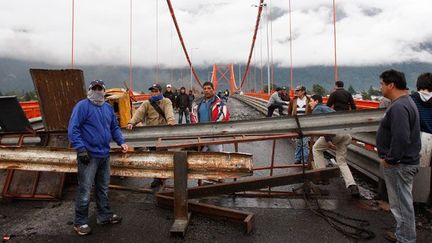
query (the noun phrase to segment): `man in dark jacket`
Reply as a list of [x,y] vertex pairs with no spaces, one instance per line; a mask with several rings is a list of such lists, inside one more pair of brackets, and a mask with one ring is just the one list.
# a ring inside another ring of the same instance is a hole
[[189,97],[189,107],[188,107],[190,112],[192,111],[193,101],[194,103],[195,97],[192,90],[189,90],[188,99]]
[[112,139],[121,147],[123,152],[126,153],[128,148],[124,141],[116,116],[111,105],[104,101],[105,89],[104,81],[96,80],[91,82],[88,92],[87,98],[78,102],[74,108],[69,122],[68,133],[69,139],[72,146],[77,152],[78,172],[78,188],[76,193],[74,229],[80,235],[86,235],[90,233],[91,229],[88,225],[88,209],[90,201],[90,194],[93,184],[95,185],[95,196],[97,208],[97,224],[113,224],[121,222],[121,217],[112,213],[108,199],[108,189],[110,178],[110,166],[109,161],[110,143]]
[[327,106],[332,107],[336,111],[346,111],[352,109],[350,110],[355,110],[356,108],[352,95],[347,91],[343,88],[345,84],[341,81],[336,81],[335,84],[335,90],[331,93],[327,102]]
[[179,110],[179,117],[178,124],[182,124],[183,117],[183,113],[184,114],[186,122],[188,125],[190,122],[189,108],[190,106],[189,101],[189,97],[186,93],[186,91],[185,87],[181,87],[180,92],[176,99],[176,105]]
[[400,242],[416,242],[416,228],[412,194],[412,189],[414,177],[418,170],[419,158],[419,154],[421,146],[420,135],[420,120],[418,111],[416,105],[406,92],[407,86],[404,73],[392,69],[384,72],[380,76],[381,91],[383,96],[391,100],[391,104],[387,109],[378,129],[376,137],[376,143],[379,156],[382,160],[383,173],[386,184],[391,211],[396,219],[397,225],[395,235],[388,231],[386,238]]
[[172,92],[172,88],[171,84],[167,84],[166,86],[166,90],[163,94],[164,97],[170,99],[170,100],[172,104],[173,108],[175,108],[175,94]]
[[413,93],[411,96],[415,103],[418,109],[420,117],[420,121],[421,131],[427,133],[432,134],[432,73],[423,73],[418,77],[416,87],[417,85],[417,92]]

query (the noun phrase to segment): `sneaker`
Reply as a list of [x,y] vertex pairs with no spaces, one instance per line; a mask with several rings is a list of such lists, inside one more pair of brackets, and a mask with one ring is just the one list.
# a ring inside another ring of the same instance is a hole
[[297,161],[293,164],[302,164],[302,162],[301,161]]
[[74,229],[78,235],[87,235],[91,233],[91,229],[89,225],[85,224],[83,225],[74,225]]
[[386,239],[391,242],[397,242],[397,239],[394,232],[388,231],[387,231],[384,236],[385,238]]
[[348,189],[350,192],[352,197],[355,198],[359,198],[360,196],[359,190],[357,185],[350,185],[348,188]]
[[163,183],[162,179],[158,178],[154,178],[154,179],[150,186],[151,188],[155,188],[161,186]]
[[113,214],[110,218],[106,220],[101,222],[96,222],[101,225],[108,224],[116,224],[121,222],[122,221],[122,217],[119,216],[115,214]]

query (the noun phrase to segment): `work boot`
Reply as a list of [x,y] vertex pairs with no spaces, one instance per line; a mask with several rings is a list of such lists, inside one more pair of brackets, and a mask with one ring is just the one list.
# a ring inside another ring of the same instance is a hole
[[295,164],[302,164],[302,162],[298,160],[298,161],[295,162]]
[[350,185],[348,188],[350,192],[352,197],[355,198],[359,198],[360,196],[359,190],[357,185]]
[[163,180],[159,178],[154,178],[154,179],[150,186],[152,187],[150,188],[155,188],[160,186],[163,185]]
[[397,242],[397,239],[394,232],[388,231],[387,231],[384,236],[385,238],[386,239],[391,242]]
[[104,221],[98,222],[96,223],[101,225],[108,224],[116,224],[121,222],[122,221],[122,217],[119,216],[115,214],[113,214],[110,218]]
[[74,225],[74,229],[78,235],[87,235],[91,233],[91,229],[89,225],[88,227],[88,224],[83,224],[85,225]]

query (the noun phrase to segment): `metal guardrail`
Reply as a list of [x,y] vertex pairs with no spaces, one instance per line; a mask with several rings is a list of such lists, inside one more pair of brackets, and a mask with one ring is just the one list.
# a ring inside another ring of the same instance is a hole
[[[378,182],[380,179],[384,179],[382,173],[380,169],[380,160],[377,154],[373,151],[368,150],[355,145],[349,145],[347,155],[347,160],[348,164],[360,172],[373,180]],[[267,101],[263,99],[250,96],[242,95],[234,95],[233,97],[248,105],[264,114],[268,113],[267,112]],[[354,140],[367,144],[375,146],[375,132],[360,132],[358,133],[351,133]],[[336,130],[337,128],[337,124],[333,124]],[[346,115],[352,115],[351,111],[350,113]],[[330,150],[329,153],[334,154]]]

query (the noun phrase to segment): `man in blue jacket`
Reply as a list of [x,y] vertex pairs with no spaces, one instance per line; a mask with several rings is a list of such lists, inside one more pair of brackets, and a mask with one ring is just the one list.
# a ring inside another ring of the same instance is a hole
[[392,69],[384,72],[380,75],[380,82],[382,95],[391,100],[391,104],[387,109],[381,122],[376,137],[376,143],[379,156],[382,160],[383,173],[386,185],[391,212],[394,216],[397,224],[395,234],[388,232],[386,236],[387,239],[399,242],[416,242],[416,233],[415,214],[413,204],[412,190],[414,177],[418,170],[421,146],[420,133],[420,119],[418,110],[413,100],[407,93],[407,85],[404,73]]
[[111,211],[108,199],[108,189],[110,177],[110,166],[109,161],[110,143],[112,139],[121,147],[123,152],[126,153],[128,149],[123,137],[115,114],[111,105],[105,102],[105,86],[103,81],[99,80],[91,81],[88,91],[87,98],[78,102],[74,108],[69,122],[68,133],[69,139],[73,148],[77,151],[78,173],[78,187],[76,195],[74,228],[78,235],[86,235],[90,233],[91,229],[88,225],[88,211],[90,200],[90,194],[93,184],[95,185],[95,194],[97,209],[97,224],[113,224],[121,222],[122,218]]

